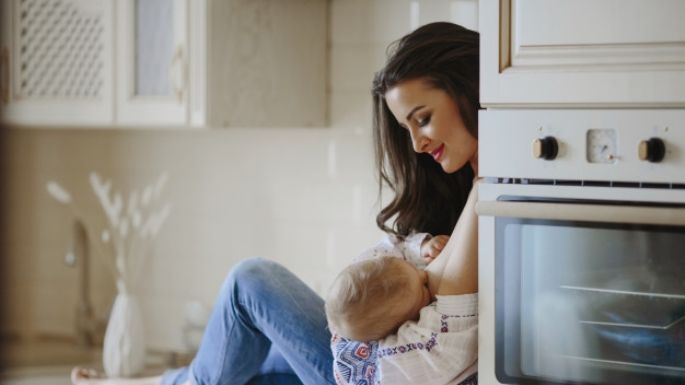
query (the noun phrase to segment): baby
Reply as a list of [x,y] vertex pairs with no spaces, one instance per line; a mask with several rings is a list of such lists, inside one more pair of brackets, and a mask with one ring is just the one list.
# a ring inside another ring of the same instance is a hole
[[[352,371],[371,383],[396,384],[453,384],[469,380],[475,373],[477,366],[477,219],[474,208],[476,199],[475,189],[471,193],[454,232],[440,254],[423,271],[398,257],[382,257],[355,263],[343,270],[334,281],[326,300],[326,314],[333,337],[336,379],[340,383],[357,383],[347,378]],[[350,370],[350,365],[360,368],[374,367],[374,370]],[[360,357],[357,352],[371,352]],[[350,363],[357,359],[364,362]]]
[[396,331],[406,320],[418,320],[420,310],[431,302],[434,296],[429,290],[427,272],[400,258],[387,256],[356,262],[344,269],[336,279],[326,301],[326,310],[329,326],[341,336],[358,341],[378,340]]

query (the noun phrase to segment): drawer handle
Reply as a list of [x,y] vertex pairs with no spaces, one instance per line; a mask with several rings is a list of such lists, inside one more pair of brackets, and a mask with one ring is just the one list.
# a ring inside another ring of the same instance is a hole
[[477,215],[486,216],[557,220],[640,224],[663,225],[674,225],[681,226],[685,225],[685,208],[628,206],[617,206],[563,203],[484,201],[479,201],[476,206]]
[[186,70],[184,52],[182,46],[178,46],[172,59],[170,69],[170,79],[174,94],[178,102],[182,104],[186,86]]

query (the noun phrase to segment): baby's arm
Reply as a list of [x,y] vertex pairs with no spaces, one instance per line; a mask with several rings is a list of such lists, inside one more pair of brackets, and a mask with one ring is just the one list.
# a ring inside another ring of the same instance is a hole
[[429,289],[433,295],[452,295],[476,293],[478,289],[478,233],[477,229],[478,223],[475,211],[475,204],[477,200],[477,185],[475,182],[465,206],[454,230],[447,244],[438,257],[425,269],[429,276]]

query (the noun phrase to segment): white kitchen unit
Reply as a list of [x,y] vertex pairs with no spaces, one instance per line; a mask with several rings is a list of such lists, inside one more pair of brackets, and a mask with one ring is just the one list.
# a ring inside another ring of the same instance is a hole
[[187,0],[116,0],[117,37],[116,66],[117,91],[116,96],[116,123],[124,125],[153,124],[151,125],[182,124],[187,123],[189,111],[189,100],[188,69],[190,62],[188,50],[189,45],[188,20],[189,13]]
[[327,2],[323,0],[252,1],[240,0],[9,0],[2,3],[3,44],[0,57],[3,122],[20,125],[110,127],[315,127],[324,125],[326,118],[326,70]]
[[479,200],[476,210],[479,215],[479,383],[486,385],[544,385],[685,384],[685,270],[679,250],[685,247],[685,48],[685,2],[678,0],[484,0],[480,2],[481,56],[481,106],[479,113]]
[[480,2],[481,58],[481,104],[486,107],[593,107],[685,107],[685,24],[681,21],[685,12],[685,2],[678,0],[624,0],[619,2],[611,0],[486,0]]
[[42,125],[66,123],[77,125],[94,125],[111,124],[113,120],[113,97],[114,93],[112,73],[113,69],[113,2],[109,0],[22,0],[8,0],[2,2],[2,52],[0,89],[2,104],[2,122]]
[[[685,162],[681,154],[685,145],[685,109],[505,109],[481,111],[479,119],[480,174],[487,180],[480,185],[477,209],[479,216],[479,383],[487,385],[542,385],[679,384],[685,383],[685,284],[685,268],[681,258],[685,242]],[[545,149],[541,158],[533,157],[531,145],[542,137],[559,144]]]
[[[191,47],[191,56],[194,61],[198,57],[206,59],[206,71],[199,65],[192,70],[191,87],[197,85],[195,91],[191,90],[191,95],[197,102],[191,104],[191,120],[193,124],[224,127],[322,127],[326,124],[327,94],[327,14],[328,0],[209,0],[206,9],[206,25],[197,20],[191,20],[191,32],[208,34],[205,39],[197,37],[192,41],[207,42],[204,47]],[[196,8],[196,0],[192,0],[191,14]]]

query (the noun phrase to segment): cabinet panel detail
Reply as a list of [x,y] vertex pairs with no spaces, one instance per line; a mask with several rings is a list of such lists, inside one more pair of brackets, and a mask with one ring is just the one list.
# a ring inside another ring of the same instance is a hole
[[15,98],[20,99],[101,99],[103,90],[104,62],[103,48],[104,44],[103,7],[101,2],[58,0],[26,0],[17,3],[15,19],[17,40],[16,61]]
[[613,69],[639,70],[643,68],[658,70],[662,69],[685,70],[685,43],[680,44],[672,43],[653,43],[649,44],[599,45],[536,46],[516,46],[513,50],[510,70],[524,70],[528,67],[545,67],[552,69],[567,70],[570,66],[580,70],[596,70],[611,64]]
[[685,106],[685,24],[681,21],[685,12],[685,0],[481,0],[479,4],[479,23],[481,34],[481,105],[485,107],[523,107],[538,106],[547,108],[580,107],[603,108],[642,107],[649,108],[672,108]]
[[647,65],[653,68],[685,69],[685,24],[680,20],[685,13],[685,2],[678,0],[662,0],[657,3],[641,0],[625,0],[618,5],[616,1],[598,0],[551,1],[547,0],[512,0],[511,15],[503,20],[511,20],[511,67],[516,68],[531,66],[558,67],[577,66],[581,67],[615,65],[628,69],[632,67],[638,69]]
[[8,124],[34,126],[96,126],[111,125],[113,121],[113,15],[113,0],[2,0],[0,4],[0,35],[2,42],[0,89],[2,104],[1,122]]
[[225,36],[230,38],[209,40],[207,66],[213,80],[208,85],[208,94],[212,99],[207,113],[211,125],[241,127],[319,127],[325,124],[326,116],[326,2],[319,0],[291,0],[285,1],[253,0],[211,1],[209,11],[211,36]]
[[173,23],[174,11],[172,2],[163,0],[135,0],[135,11],[135,95],[147,96],[162,95],[169,95],[171,91],[170,76],[172,63],[174,59],[174,27]]
[[189,65],[189,59],[186,54],[188,45],[189,0],[117,0],[117,23],[119,31],[118,36],[117,63],[118,85],[116,98],[117,102],[117,123],[123,125],[186,125],[188,117],[187,69]]

